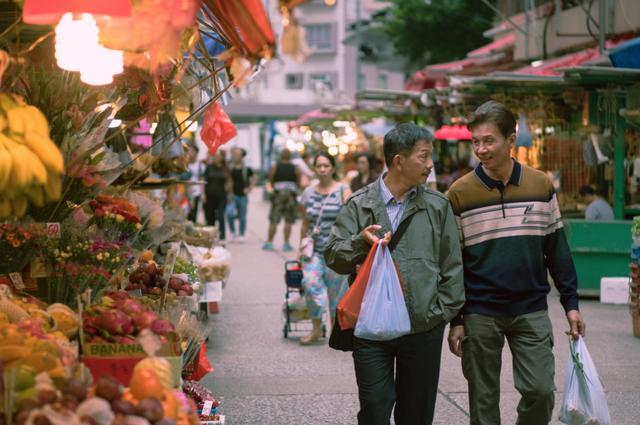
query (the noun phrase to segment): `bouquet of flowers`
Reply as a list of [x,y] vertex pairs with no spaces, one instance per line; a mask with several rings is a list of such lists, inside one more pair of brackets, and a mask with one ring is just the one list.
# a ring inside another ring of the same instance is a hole
[[48,286],[48,302],[61,302],[71,306],[75,305],[77,296],[90,288],[92,300],[100,296],[103,291],[110,286],[111,280],[126,268],[133,257],[130,247],[125,241],[111,241],[99,235],[90,236],[82,235],[80,231],[67,236],[65,241],[61,240],[57,247],[51,249],[50,256],[53,266],[53,273]]
[[143,227],[136,206],[124,198],[113,197],[106,195],[98,195],[95,199],[89,202],[89,206],[93,213],[93,222],[102,230],[106,233],[114,237],[115,240],[124,240],[131,239],[133,236],[142,231]]
[[29,224],[11,223],[7,222],[0,225],[0,274],[4,274],[21,271],[29,262],[37,250],[38,244],[40,243],[43,230],[34,224]]

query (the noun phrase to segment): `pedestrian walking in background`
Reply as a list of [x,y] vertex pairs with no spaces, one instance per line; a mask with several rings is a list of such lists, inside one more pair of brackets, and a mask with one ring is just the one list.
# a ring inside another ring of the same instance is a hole
[[290,243],[290,238],[292,226],[295,222],[298,212],[297,195],[300,182],[300,172],[297,168],[291,161],[291,152],[287,149],[283,149],[280,154],[280,159],[278,163],[270,169],[268,180],[268,186],[270,189],[271,208],[269,214],[269,222],[268,237],[262,248],[266,250],[270,250],[274,249],[273,242],[278,225],[281,220],[284,220],[284,238],[283,251],[288,252],[294,250]]
[[337,181],[335,174],[336,165],[334,157],[326,153],[322,152],[315,157],[313,164],[319,182],[309,187],[301,195],[301,213],[302,217],[301,240],[310,235],[313,241],[313,252],[310,258],[303,258],[303,287],[313,327],[311,333],[301,338],[300,343],[304,345],[314,343],[322,337],[322,314],[327,305],[328,298],[330,313],[334,314],[338,303],[346,291],[347,287],[347,276],[340,275],[327,267],[323,254],[333,225],[341,209],[343,204],[350,195],[350,191],[347,185]]
[[[243,243],[245,236],[247,222],[248,196],[255,184],[254,171],[243,163],[247,152],[243,148],[232,148],[231,157],[230,173],[232,181],[232,195],[227,207],[227,217],[231,234],[231,240]],[[236,219],[239,225],[238,232],[236,230]]]
[[471,424],[500,424],[500,378],[502,351],[506,338],[513,357],[514,384],[521,396],[517,411],[519,424],[546,424],[550,422],[554,404],[554,366],[552,326],[547,312],[548,272],[557,286],[573,338],[585,334],[585,324],[578,309],[577,276],[566,239],[554,188],[546,175],[511,158],[516,136],[516,119],[511,111],[498,102],[490,101],[480,106],[472,116],[468,126],[472,133],[472,148],[481,164],[452,184],[449,197],[458,220],[463,249],[466,302],[461,315],[451,323],[448,339],[451,352],[462,357],[463,373],[468,382]]
[[209,157],[209,162],[204,170],[203,177],[206,182],[204,194],[204,210],[207,224],[210,226],[218,225],[220,239],[224,241],[226,237],[225,226],[225,210],[227,202],[227,196],[231,189],[231,176],[228,169],[223,151],[219,150],[215,155]]
[[196,146],[191,153],[190,163],[188,168],[190,176],[189,180],[195,183],[190,185],[187,189],[189,196],[189,200],[190,206],[189,213],[187,218],[194,223],[196,223],[201,199],[202,197],[202,185],[196,183],[202,178],[206,165],[198,160],[198,150]]
[[351,181],[350,184],[351,191],[354,193],[358,190],[367,185],[377,180],[377,176],[373,170],[373,166],[371,157],[365,153],[361,153],[356,159],[356,169],[358,173]]
[[392,253],[403,287],[411,324],[411,333],[386,341],[375,341],[354,337],[353,354],[360,404],[358,419],[359,425],[389,425],[392,409],[396,425],[423,425],[432,423],[438,386],[443,335],[445,324],[457,315],[464,302],[463,274],[458,231],[450,204],[443,195],[424,186],[433,165],[432,157],[433,147],[431,133],[415,124],[405,123],[397,126],[384,136],[384,155],[388,171],[375,182],[352,196],[336,220],[325,253],[326,264],[338,273],[351,274],[365,259],[373,243],[380,237],[385,245],[401,223],[411,220]]
[[580,188],[579,193],[583,201],[587,206],[585,213],[585,219],[590,220],[614,220],[614,215],[613,210],[608,202],[596,194],[596,191],[590,185],[585,185]]

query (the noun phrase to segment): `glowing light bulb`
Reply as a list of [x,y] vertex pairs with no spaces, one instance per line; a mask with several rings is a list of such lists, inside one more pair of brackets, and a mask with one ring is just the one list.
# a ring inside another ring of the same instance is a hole
[[85,55],[95,47],[98,43],[98,38],[99,30],[93,17],[89,14],[82,14],[80,19],[74,19],[71,13],[64,14],[56,28],[55,55],[58,66],[63,69],[71,71],[80,71],[83,64],[87,59]]
[[347,154],[349,151],[349,146],[346,144],[340,144],[339,147],[339,153],[345,155],[343,154]]
[[330,147],[329,147],[328,151],[330,155],[334,156],[338,155],[339,151],[339,148],[336,146],[332,146]]
[[87,53],[87,56],[83,62],[80,71],[81,81],[91,85],[103,85],[111,83],[115,74],[120,74],[123,70],[123,51],[109,49],[97,44]]

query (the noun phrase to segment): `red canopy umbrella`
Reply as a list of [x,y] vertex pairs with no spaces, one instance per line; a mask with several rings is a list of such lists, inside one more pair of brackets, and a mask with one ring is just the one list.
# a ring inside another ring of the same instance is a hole
[[436,139],[447,140],[471,140],[472,136],[471,132],[468,130],[466,126],[456,125],[450,126],[444,125],[435,132],[434,136]]
[[210,17],[218,28],[220,34],[242,53],[245,57],[258,58],[272,55],[275,47],[275,36],[261,0],[203,0]]

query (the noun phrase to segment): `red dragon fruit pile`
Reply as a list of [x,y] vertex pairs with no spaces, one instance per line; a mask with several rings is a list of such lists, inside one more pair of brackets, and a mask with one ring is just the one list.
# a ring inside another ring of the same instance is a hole
[[132,344],[137,343],[135,337],[145,328],[162,337],[168,333],[175,331],[175,327],[170,321],[159,318],[157,314],[144,306],[137,300],[124,291],[114,291],[105,293],[100,304],[92,305],[83,312],[83,326],[86,342],[95,343],[109,343]]

